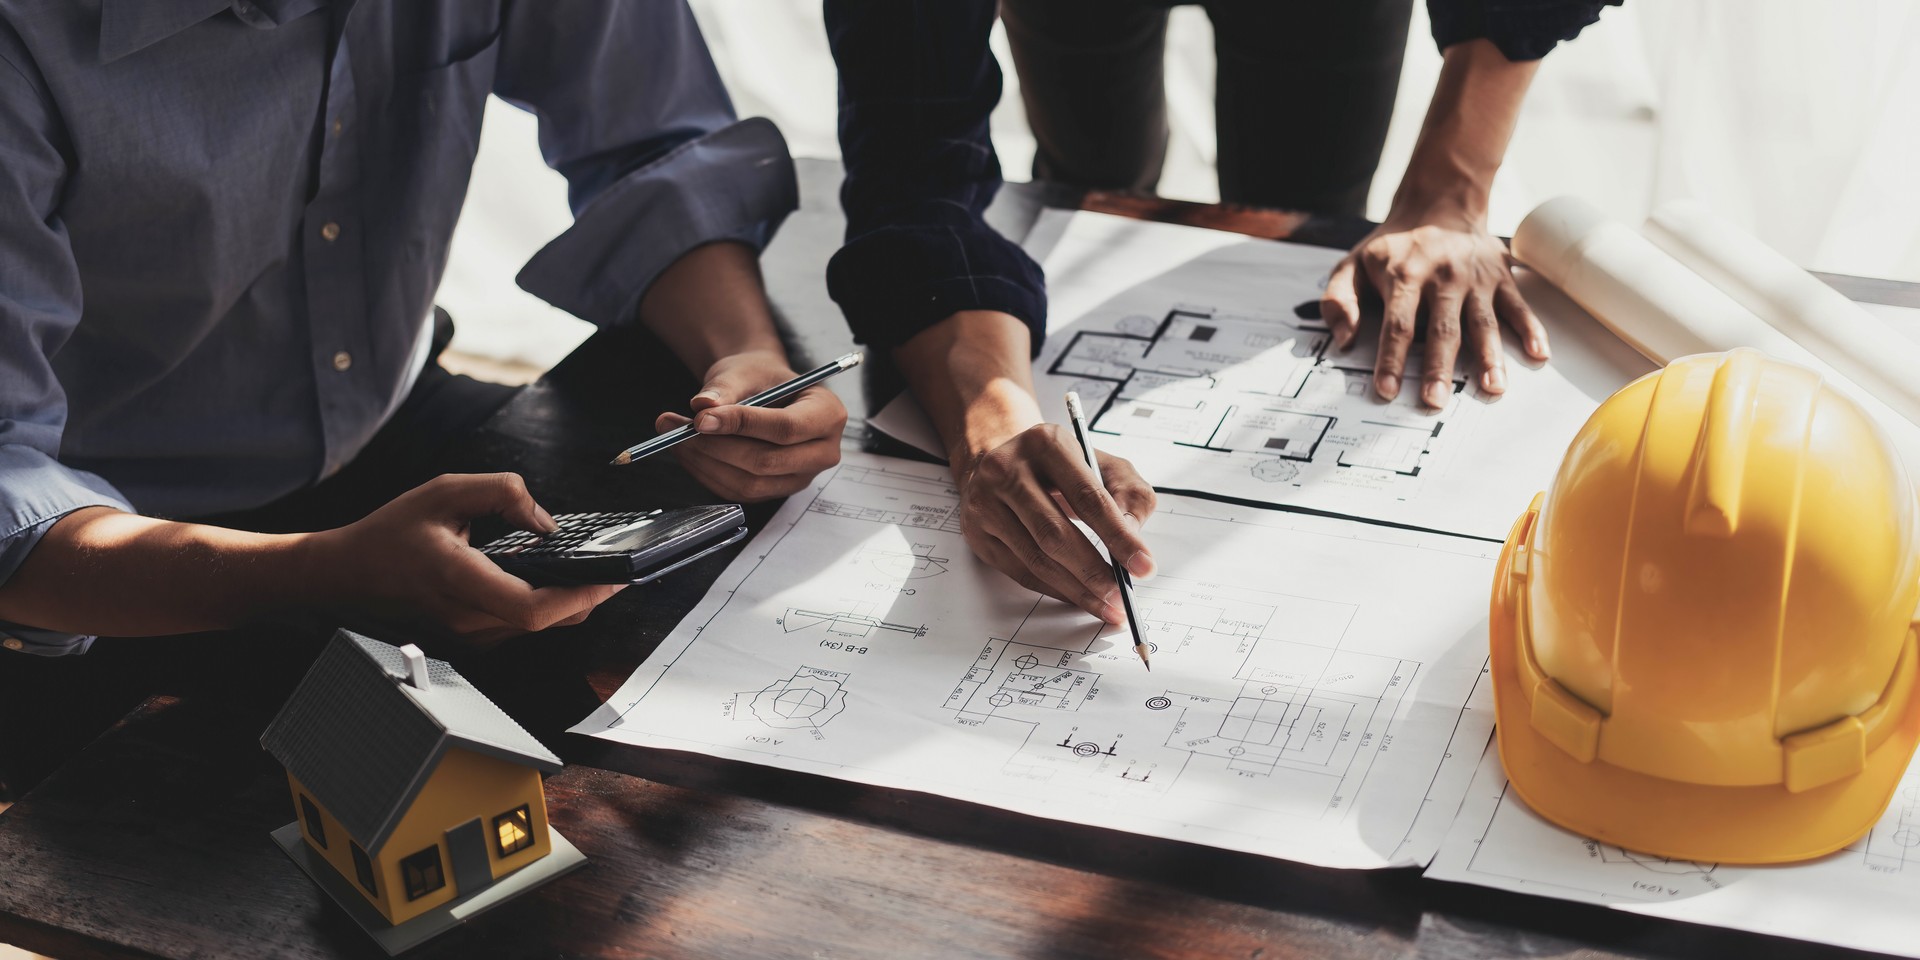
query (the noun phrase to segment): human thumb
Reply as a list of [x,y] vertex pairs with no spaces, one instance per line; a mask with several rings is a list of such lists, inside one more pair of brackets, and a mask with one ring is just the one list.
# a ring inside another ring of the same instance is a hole
[[719,406],[737,403],[749,396],[751,391],[735,376],[725,371],[708,376],[701,389],[691,400],[690,407],[695,412]]

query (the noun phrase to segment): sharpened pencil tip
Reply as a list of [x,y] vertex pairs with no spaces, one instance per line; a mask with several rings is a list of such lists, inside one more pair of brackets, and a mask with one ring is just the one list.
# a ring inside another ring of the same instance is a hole
[[631,458],[629,453],[623,451],[610,462],[610,465],[625,465],[631,462]]

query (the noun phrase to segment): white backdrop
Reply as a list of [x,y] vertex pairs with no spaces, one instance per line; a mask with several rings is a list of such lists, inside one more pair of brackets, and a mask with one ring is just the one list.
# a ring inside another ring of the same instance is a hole
[[[1920,281],[1920,56],[1920,3],[1892,0],[1631,0],[1547,59],[1529,97],[1509,158],[1494,186],[1493,228],[1507,234],[1535,204],[1562,193],[1581,193],[1617,217],[1638,221],[1655,203],[1683,195],[1699,198],[1806,267]],[[496,101],[490,104],[478,162],[439,300],[460,322],[455,350],[488,357],[550,366],[586,336],[586,326],[518,290],[511,279],[530,254],[568,225],[563,182],[539,160],[531,117]],[[834,72],[815,0],[691,0],[741,114],[776,119],[796,156],[836,157]],[[1168,88],[1174,137],[1160,193],[1198,200],[1217,199],[1213,176],[1212,34],[1201,10],[1177,8],[1169,40]],[[1440,65],[1421,9],[1413,26],[1400,96],[1369,212],[1383,215],[1418,129]],[[1033,148],[1009,65],[1006,93],[992,123],[996,145],[1010,180],[1028,176]],[[1005,42],[996,29],[995,48],[1006,64]]]

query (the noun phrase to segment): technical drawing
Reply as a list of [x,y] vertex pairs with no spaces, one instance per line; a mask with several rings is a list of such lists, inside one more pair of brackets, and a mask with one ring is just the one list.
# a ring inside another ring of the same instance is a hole
[[1178,779],[1178,765],[1169,767],[1159,762],[1134,756],[1126,746],[1124,735],[1112,732],[1091,732],[1079,726],[1070,726],[1055,739],[1028,738],[1002,768],[1002,774],[1022,781],[1061,785],[1075,784],[1133,795],[1152,796],[1167,793]]
[[1084,758],[1102,755],[1117,756],[1118,740],[1103,749],[1100,743],[1090,740],[1074,741],[1070,734],[1057,745],[1072,751],[1076,756]]
[[1259,480],[1272,483],[1286,483],[1294,481],[1299,475],[1300,469],[1298,465],[1281,458],[1263,458],[1254,462],[1251,468],[1252,475]]
[[947,705],[963,714],[995,714],[1006,708],[1028,708],[1051,711],[1075,711],[1096,694],[1100,673],[1064,664],[1076,662],[1080,654],[1070,651],[992,639],[949,697]]
[[788,608],[777,622],[787,634],[824,626],[829,635],[849,639],[867,639],[877,631],[887,631],[921,637],[926,636],[927,628],[924,624],[915,626],[884,621],[870,612],[871,604],[861,603],[854,608],[830,611]]
[[[1169,572],[1136,587],[1134,610],[1145,640],[1158,650],[1149,673],[1134,654],[1128,629],[1098,623],[1076,607],[993,581],[947,524],[958,502],[940,468],[847,452],[841,466],[789,501],[676,632],[592,722],[612,740],[704,752],[863,782],[890,783],[1118,829],[1146,829],[1185,840],[1340,864],[1396,865],[1423,855],[1396,852],[1427,799],[1457,724],[1478,724],[1461,710],[1485,650],[1470,634],[1485,614],[1483,593],[1494,551],[1429,535],[1351,531],[1331,519],[1175,508],[1159,519],[1155,543]],[[1356,570],[1408,583],[1406,598],[1374,606]],[[1409,630],[1439,610],[1446,630]]]
[[1315,686],[1244,681],[1238,696],[1216,697],[1169,691],[1165,699],[1182,705],[1182,711],[1167,739],[1166,746],[1222,760],[1228,770],[1255,775],[1272,775],[1282,764],[1291,769],[1334,768],[1351,759],[1359,749],[1372,745],[1370,727],[1394,678],[1407,664],[1383,658],[1346,654],[1334,669],[1350,675],[1358,668],[1372,672],[1371,682],[1381,685],[1379,694],[1369,696],[1315,689]]
[[801,665],[790,678],[777,681],[760,690],[737,693],[730,702],[731,716],[738,721],[757,721],[767,726],[782,729],[818,729],[843,712],[846,704],[845,682],[851,678],[849,674]]
[[1863,851],[1866,863],[1880,872],[1902,872],[1908,865],[1920,860],[1920,783],[1909,779],[1896,794],[1890,807],[1869,833]]
[[[1077,378],[1077,384],[1103,381],[1110,385],[1089,423],[1092,430],[1108,435],[1163,440],[1183,447],[1264,456],[1250,466],[1258,480],[1291,483],[1299,472],[1285,470],[1283,463],[1325,463],[1337,468],[1380,471],[1407,477],[1418,477],[1432,442],[1447,420],[1409,407],[1369,406],[1362,417],[1347,413],[1352,399],[1369,397],[1372,370],[1333,364],[1326,355],[1332,340],[1326,325],[1317,319],[1247,317],[1175,307],[1149,332],[1138,332],[1143,324],[1123,322],[1114,332],[1079,331],[1048,368],[1051,375]],[[1454,379],[1454,394],[1464,392],[1466,381]]]
[[[961,533],[958,492],[948,481],[880,467],[842,466],[837,473],[838,488],[820,493],[805,506],[808,512],[893,526],[938,530],[954,534]],[[838,494],[842,489],[859,497],[828,496],[829,491]]]
[[991,638],[946,697],[962,725],[1019,724],[1028,728],[1004,772],[1024,780],[1047,781],[1062,775],[1121,779],[1132,789],[1151,782],[1154,793],[1178,789],[1183,780],[1308,774],[1271,801],[1312,817],[1336,809],[1346,778],[1361,775],[1418,663],[1340,649],[1356,611],[1352,604],[1163,576],[1135,589],[1140,628],[1172,669],[1233,679],[1225,694],[1170,690],[1132,702],[1145,707],[1129,721],[1131,733],[1151,736],[1127,749],[1118,737],[1086,736],[1077,715],[1098,699],[1102,658],[1120,659],[1127,645],[1110,637],[1103,646],[1098,628],[1063,633],[1055,626],[1023,623],[1012,639]]
[[876,547],[866,548],[860,551],[859,558],[884,575],[901,580],[926,579],[946,572],[951,561],[949,557],[933,556],[934,546],[930,544],[913,543],[907,552]]
[[1714,873],[1718,868],[1718,864],[1673,859],[1635,852],[1614,846],[1595,843],[1598,859],[1603,863],[1631,865],[1651,872],[1676,876],[1696,876]]

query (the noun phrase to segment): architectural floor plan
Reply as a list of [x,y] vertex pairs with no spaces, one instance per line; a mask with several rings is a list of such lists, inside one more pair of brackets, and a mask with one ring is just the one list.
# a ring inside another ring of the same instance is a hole
[[[1436,847],[1490,730],[1490,712],[1468,702],[1484,694],[1485,600],[1494,547],[1471,540],[1169,497],[1147,527],[1165,575],[1138,585],[1138,612],[1153,652],[1154,670],[1143,669],[1125,637],[1065,605],[1024,591],[975,560],[957,530],[957,500],[942,468],[849,452],[841,466],[792,499],[631,681],[575,731],[626,742],[695,751],[955,797],[1041,815],[1330,865],[1365,867],[1424,863]],[[1380,601],[1380,582],[1398,585],[1391,601]]]
[[[1430,411],[1417,401],[1424,344],[1416,342],[1397,399],[1381,402],[1371,389],[1379,327],[1370,319],[1348,351],[1335,350],[1318,308],[1324,282],[1342,251],[1082,212],[1049,211],[1036,226],[1028,246],[1045,261],[1051,300],[1048,338],[1035,367],[1035,389],[1048,420],[1064,422],[1064,393],[1075,390],[1088,406],[1097,447],[1129,459],[1157,489],[1498,540],[1550,479],[1567,444],[1601,399],[1653,366],[1531,275],[1520,278],[1527,296],[1544,305],[1565,306],[1554,319],[1554,363],[1538,368],[1509,349],[1506,396],[1491,399],[1456,368],[1444,407]],[[907,396],[871,419],[874,426],[940,456],[945,452]]]
[[1813,862],[1777,867],[1751,867],[1666,859],[1610,846],[1565,831],[1534,814],[1510,789],[1495,748],[1489,745],[1460,814],[1427,874],[1436,878],[1605,905],[1687,921],[1774,934],[1911,957],[1920,955],[1912,906],[1920,896],[1920,777],[1911,769],[1886,813],[1868,835],[1844,850]]

